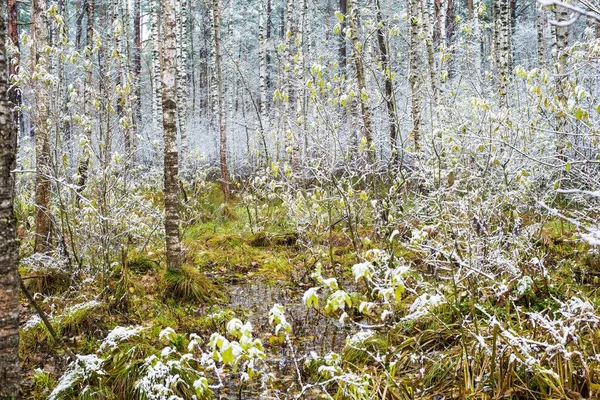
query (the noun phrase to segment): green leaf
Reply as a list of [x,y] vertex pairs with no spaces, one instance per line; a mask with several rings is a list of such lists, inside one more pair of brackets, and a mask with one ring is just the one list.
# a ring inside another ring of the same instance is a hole
[[221,351],[221,356],[224,363],[227,364],[232,365],[235,361],[235,357],[233,351],[233,347],[228,344],[225,349]]

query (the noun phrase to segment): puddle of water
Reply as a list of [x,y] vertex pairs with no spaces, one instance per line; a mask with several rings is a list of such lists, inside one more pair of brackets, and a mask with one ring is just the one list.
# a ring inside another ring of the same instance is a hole
[[[254,334],[262,339],[265,349],[267,363],[277,378],[277,387],[281,388],[280,393],[274,393],[275,398],[293,398],[293,392],[298,389],[297,378],[292,350],[287,344],[270,342],[274,332],[268,321],[269,312],[273,305],[277,303],[285,306],[285,315],[292,328],[292,341],[297,362],[301,370],[307,356],[313,351],[320,355],[324,355],[332,351],[339,351],[344,345],[346,336],[351,333],[348,327],[342,327],[337,320],[322,315],[313,309],[309,309],[302,304],[302,296],[304,292],[302,288],[292,288],[279,284],[270,285],[258,281],[245,284],[234,285],[230,287],[230,299],[229,308],[243,308],[250,311],[249,320],[253,327]],[[220,399],[251,399],[264,398],[256,391],[250,389],[241,393],[241,398],[238,392],[239,387],[236,382],[228,382],[225,389],[218,393]]]

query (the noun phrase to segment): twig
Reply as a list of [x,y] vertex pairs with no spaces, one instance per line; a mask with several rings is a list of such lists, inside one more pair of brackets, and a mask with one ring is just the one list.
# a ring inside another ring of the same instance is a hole
[[44,324],[50,333],[56,343],[57,343],[61,346],[68,356],[72,362],[78,361],[75,354],[64,342],[57,334],[52,326],[45,313],[39,306],[27,289],[24,284],[20,276],[19,277],[19,281],[21,289],[42,320]]

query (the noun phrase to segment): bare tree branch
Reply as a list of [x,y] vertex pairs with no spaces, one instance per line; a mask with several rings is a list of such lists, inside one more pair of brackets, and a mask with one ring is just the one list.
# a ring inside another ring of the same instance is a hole
[[579,0],[588,8],[586,9],[569,4],[562,1],[554,0],[536,0],[543,6],[554,6],[563,7],[574,12],[574,14],[569,20],[560,22],[553,20],[549,20],[549,23],[556,26],[568,26],[576,22],[581,15],[592,18],[600,22],[600,10],[595,6],[591,4],[586,0]]

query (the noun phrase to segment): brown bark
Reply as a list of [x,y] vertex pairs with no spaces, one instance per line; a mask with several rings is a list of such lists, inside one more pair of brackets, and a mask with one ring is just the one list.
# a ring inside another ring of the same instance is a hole
[[379,47],[380,57],[384,74],[384,81],[385,91],[384,98],[387,106],[390,142],[393,162],[397,164],[399,156],[397,140],[396,116],[394,92],[393,87],[391,66],[389,62],[387,45],[384,31],[385,25],[382,14],[380,0],[376,0],[377,31],[378,47]]
[[178,193],[179,189],[178,170],[177,123],[177,84],[176,80],[177,72],[176,62],[177,56],[175,31],[176,27],[176,16],[172,0],[162,0],[162,10],[163,16],[162,23],[164,42],[162,47],[163,51],[162,66],[162,100],[164,147],[164,195],[165,217],[165,227],[167,258],[167,270],[181,271],[179,220],[179,210]]
[[472,21],[473,13],[473,0],[467,0],[467,16],[469,23]]
[[[35,93],[35,110],[33,118],[35,126],[36,170],[35,197],[36,207],[35,226],[35,252],[46,252],[50,250],[50,218],[49,214],[50,192],[50,149],[48,121],[49,117],[49,89],[46,83],[39,81],[34,83]],[[32,14],[34,22],[33,31],[34,51],[34,65],[40,65],[44,68],[48,68],[49,64],[46,54],[42,51],[43,47],[49,44],[48,24],[46,13],[46,0],[33,0],[32,5]]]
[[[86,6],[87,19],[86,38],[86,48],[85,52],[87,60],[91,61],[92,55],[94,22],[95,0],[87,0],[85,4]],[[82,192],[86,184],[90,160],[89,152],[85,149],[83,151],[83,156],[78,167],[78,172],[79,178],[77,183],[78,187],[78,192]],[[87,67],[84,83],[84,96],[86,100],[83,105],[84,111],[84,115],[89,118],[90,109],[89,104],[93,101],[92,96],[92,71],[91,67]],[[84,129],[84,133],[88,142],[88,145],[91,145],[91,126],[85,124]]]
[[219,138],[221,181],[221,187],[226,203],[230,199],[230,177],[227,156],[227,132],[225,114],[225,109],[223,87],[223,78],[221,61],[220,36],[221,4],[221,0],[213,0],[213,5],[212,9],[213,15],[213,38],[215,66],[216,70],[217,98],[217,102],[219,123]]
[[17,131],[15,122],[10,110],[11,106],[7,94],[8,86],[5,24],[4,15],[0,14],[0,276],[0,399],[20,399],[20,390],[21,372],[18,352],[19,342],[19,279],[17,267],[18,247],[16,236],[15,218],[13,212],[14,184],[11,176],[11,172],[15,166],[17,146]]

